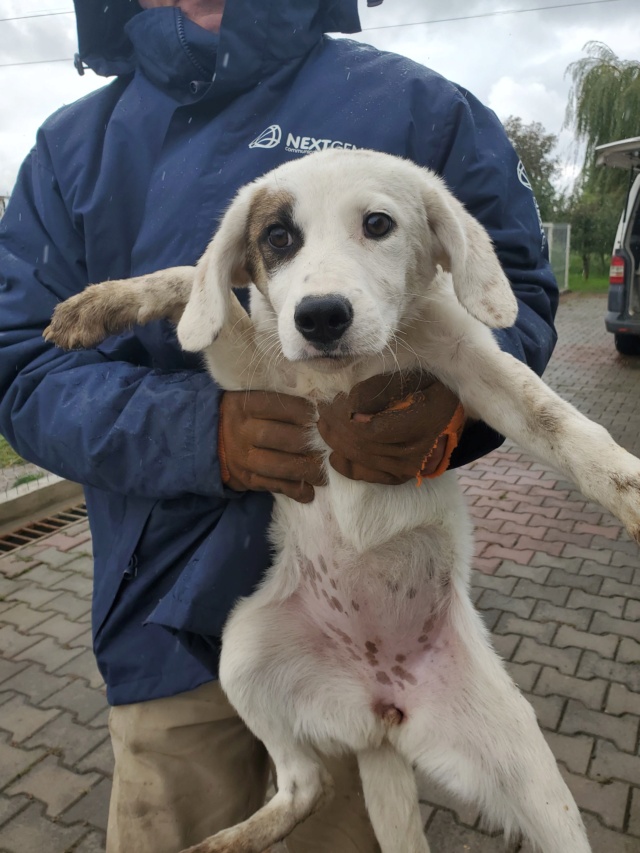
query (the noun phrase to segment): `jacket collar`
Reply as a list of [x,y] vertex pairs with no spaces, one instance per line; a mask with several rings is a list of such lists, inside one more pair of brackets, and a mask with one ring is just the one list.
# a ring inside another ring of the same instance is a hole
[[[132,73],[138,65],[158,85],[164,86],[176,73],[182,83],[199,63],[208,74],[211,70],[211,61],[201,62],[214,51],[213,39],[220,42],[212,77],[216,89],[227,96],[247,89],[288,61],[306,55],[320,40],[324,32],[357,32],[360,28],[356,0],[227,0],[219,38],[190,23],[177,9],[162,7],[142,12],[136,0],[112,0],[108,5],[102,0],[75,0],[79,47],[76,65],[81,73],[85,65],[104,76]],[[197,54],[195,66],[190,52]]]
[[200,88],[208,88],[214,78],[219,41],[218,35],[207,31],[190,21],[179,9],[170,7],[157,7],[135,16],[125,26],[126,35],[132,45],[134,62],[155,85],[180,100],[188,93],[195,96]]

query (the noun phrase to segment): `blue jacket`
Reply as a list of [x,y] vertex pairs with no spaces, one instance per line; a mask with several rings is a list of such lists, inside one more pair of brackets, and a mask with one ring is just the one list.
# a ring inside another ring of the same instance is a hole
[[[535,203],[522,169],[496,118],[469,93],[412,61],[351,41],[323,36],[323,29],[354,31],[358,26],[355,0],[229,0],[220,36],[206,32],[167,6],[143,12],[127,0],[105,4],[85,1],[78,3],[81,58],[101,73],[120,75],[105,87],[58,111],[44,124],[23,167],[0,228],[0,430],[22,456],[85,486],[95,553],[94,644],[111,703],[119,704],[175,694],[215,677],[220,632],[233,601],[252,590],[270,561],[265,534],[272,498],[259,493],[235,494],[222,486],[216,452],[218,391],[196,358],[181,352],[170,324],[156,323],[110,339],[95,350],[65,353],[46,344],[40,335],[57,303],[92,283],[197,261],[237,188],[268,170],[318,147],[366,147],[407,157],[440,173],[463,203],[488,228],[521,305],[516,327],[499,334],[501,346],[542,373],[553,349],[557,288],[548,264]],[[467,432],[454,463],[470,461],[498,445],[501,439],[482,424]]]

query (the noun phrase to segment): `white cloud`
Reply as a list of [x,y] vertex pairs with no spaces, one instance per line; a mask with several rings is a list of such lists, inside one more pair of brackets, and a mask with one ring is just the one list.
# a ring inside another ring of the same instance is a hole
[[558,133],[563,123],[566,104],[566,99],[557,91],[549,90],[543,82],[516,80],[508,76],[503,76],[494,83],[490,90],[487,104],[503,120],[512,115],[520,117],[527,124],[536,121],[541,121],[540,117],[544,116],[543,124],[549,132]]
[[[569,132],[561,130],[570,82],[564,74],[568,64],[583,56],[583,45],[590,40],[604,40],[623,58],[637,58],[638,34],[640,30],[640,4],[635,0],[616,0],[594,5],[572,6],[573,0],[508,0],[504,3],[492,0],[386,0],[381,7],[367,10],[365,0],[359,0],[363,27],[368,29],[359,38],[382,49],[402,53],[466,87],[504,118],[512,112],[527,121],[539,121],[549,132],[560,133],[559,152],[568,174],[575,159]],[[33,143],[37,127],[56,108],[105,83],[90,72],[80,79],[70,63],[0,68],[0,195],[13,184],[19,164]],[[0,24],[0,63],[71,57],[76,50],[74,15],[63,15]],[[71,8],[72,0],[2,0],[2,17]],[[523,9],[538,5],[552,6],[565,1],[568,8],[473,18],[495,11],[498,6]],[[463,20],[381,29],[386,25],[449,18],[467,18]]]

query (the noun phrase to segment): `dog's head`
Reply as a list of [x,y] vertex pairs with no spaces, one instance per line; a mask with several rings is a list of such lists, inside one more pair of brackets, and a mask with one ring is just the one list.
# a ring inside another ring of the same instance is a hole
[[484,229],[447,190],[443,182],[427,170],[393,156],[369,151],[333,151],[310,155],[280,167],[240,190],[198,266],[191,297],[178,327],[178,337],[185,350],[202,351],[214,341],[226,320],[230,288],[254,283],[260,293],[258,300],[275,322],[283,355],[291,361],[315,360],[318,365],[337,364],[382,352],[417,298],[426,294],[439,266],[451,272],[456,297],[471,315],[490,327],[507,327],[514,323],[518,306]]

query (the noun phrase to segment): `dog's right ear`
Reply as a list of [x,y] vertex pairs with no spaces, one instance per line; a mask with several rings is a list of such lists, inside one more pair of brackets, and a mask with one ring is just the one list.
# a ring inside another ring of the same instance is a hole
[[224,216],[219,228],[196,266],[195,276],[189,300],[177,327],[178,340],[185,351],[202,352],[214,342],[227,320],[231,288],[248,286],[251,282],[246,266],[246,223],[254,191],[252,185],[241,189]]
[[432,173],[426,173],[425,169],[422,191],[429,226],[434,238],[434,260],[451,273],[455,292],[459,301],[471,315],[491,328],[506,328],[512,326],[516,319],[518,307],[512,288],[501,267],[488,234],[483,227],[446,188],[444,182]]

